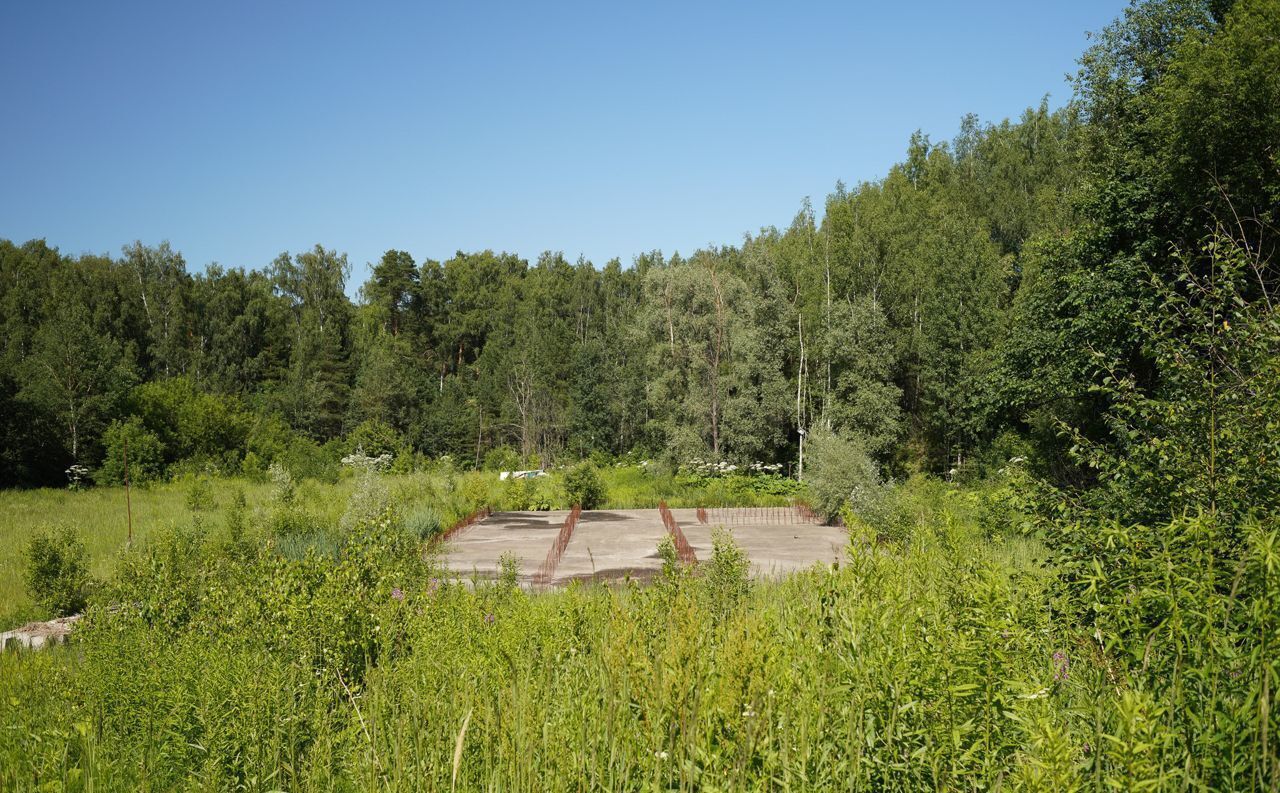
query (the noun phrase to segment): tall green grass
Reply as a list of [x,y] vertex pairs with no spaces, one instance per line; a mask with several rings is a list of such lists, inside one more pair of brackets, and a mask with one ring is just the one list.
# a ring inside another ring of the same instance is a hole
[[[1039,540],[995,534],[977,521],[983,500],[938,483],[916,483],[897,498],[892,542],[854,520],[847,560],[776,581],[747,582],[731,545],[725,544],[695,572],[671,566],[649,586],[580,586],[533,595],[506,581],[475,585],[449,582],[397,516],[404,505],[434,503],[444,512],[507,493],[503,485],[425,477],[387,480],[391,507],[335,532],[335,553],[286,553],[270,535],[241,541],[196,526],[160,529],[119,558],[110,584],[66,648],[0,654],[0,789],[527,790],[1272,789],[1280,780],[1276,696],[1280,542],[1274,529],[1255,525],[1246,532],[1249,549],[1229,588],[1147,575],[1197,547],[1174,547],[1140,566],[1118,557],[1097,573],[1051,569]],[[1077,590],[1092,598],[1089,575],[1123,577],[1096,621],[1079,621],[1064,599]],[[1159,540],[1159,533],[1080,528],[1105,550]]]
[[[122,487],[102,487],[79,491],[48,489],[0,492],[0,629],[47,616],[32,604],[23,586],[23,554],[32,536],[42,528],[70,525],[85,542],[95,577],[108,578],[120,553],[126,548],[128,532],[125,492]],[[558,474],[530,481],[500,481],[496,473],[434,471],[378,477],[388,501],[425,533],[428,527],[446,528],[480,506],[506,510],[570,508]],[[236,492],[244,492],[247,509],[246,521],[252,526],[264,526],[271,508],[272,486],[265,482],[229,478],[189,479],[131,490],[134,541],[143,541],[158,530],[199,525],[207,532],[221,533]],[[609,508],[654,508],[664,498],[674,507],[715,506],[773,506],[789,504],[789,497],[758,493],[743,485],[744,477],[693,484],[680,481],[670,473],[628,466],[602,468]],[[334,484],[307,479],[299,483],[296,499],[309,530],[285,541],[299,555],[309,547],[332,547],[331,539],[361,481],[361,476],[347,472]],[[212,503],[201,509],[191,509],[192,492],[207,487]]]
[[[84,541],[90,556],[92,574],[101,579],[109,578],[120,555],[126,550],[129,531],[124,487],[101,487],[84,490],[46,489],[0,491],[0,630],[46,616],[31,601],[23,583],[24,553],[33,535],[53,526],[70,526]],[[245,494],[247,525],[261,529],[267,524],[272,506],[272,484],[237,478],[212,478],[204,480],[186,480],[133,488],[130,494],[134,543],[144,542],[158,531],[196,526],[216,536],[225,532],[227,516],[237,492]],[[429,509],[445,527],[482,504],[501,504],[504,492],[495,474],[432,472],[379,477],[390,500],[407,516]],[[338,525],[360,483],[360,476],[348,474],[332,484],[306,479],[298,484],[295,501],[314,535],[328,534]],[[192,493],[207,487],[212,503],[192,510]]]
[[[535,596],[509,586],[432,585],[430,567],[415,571],[387,555],[330,567],[314,559],[221,563],[211,540],[169,538],[156,551],[128,561],[129,598],[152,603],[147,611],[98,609],[73,646],[40,655],[0,654],[0,702],[29,701],[27,708],[5,707],[0,734],[0,785],[17,787],[76,779],[106,789],[179,788],[451,790],[454,755],[464,721],[457,789],[627,789],[984,787],[1020,771],[1027,734],[1021,718],[1044,689],[1059,702],[1071,702],[1073,690],[1053,683],[1052,653],[1061,642],[1043,594],[1044,576],[997,545],[969,539],[960,555],[932,541],[900,554],[868,549],[837,569],[819,568],[781,582],[725,587],[723,576],[675,575],[648,587],[581,587]],[[352,639],[367,643],[355,655],[338,653]]]

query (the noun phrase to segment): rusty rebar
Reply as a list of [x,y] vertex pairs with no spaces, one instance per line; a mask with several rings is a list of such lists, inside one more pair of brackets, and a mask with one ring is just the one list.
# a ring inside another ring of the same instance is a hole
[[432,542],[433,545],[445,542],[451,540],[467,528],[484,519],[492,514],[489,506],[484,506],[474,511],[456,522],[447,530],[437,535]]
[[574,529],[582,511],[580,505],[575,505],[566,518],[552,546],[549,550],[546,558],[534,576],[534,582],[543,585],[549,584],[553,579],[555,571],[571,540]]
[[697,559],[693,548],[687,539],[678,523],[675,519],[665,501],[659,501],[659,509],[664,525],[672,538],[678,555],[681,561],[686,564],[697,564]]

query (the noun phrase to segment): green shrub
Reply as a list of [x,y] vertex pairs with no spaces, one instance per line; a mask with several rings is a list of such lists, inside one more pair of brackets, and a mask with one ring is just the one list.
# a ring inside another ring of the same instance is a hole
[[307,438],[294,437],[290,442],[282,458],[277,458],[276,462],[282,464],[298,479],[310,478],[329,483],[337,481],[339,473],[339,460],[344,454],[342,441],[336,439],[322,446]]
[[440,515],[434,508],[427,507],[418,509],[409,513],[404,522],[406,530],[420,540],[427,540],[439,533],[443,527]]
[[506,471],[520,469],[522,465],[520,454],[512,448],[507,446],[501,446],[489,450],[483,458],[482,469],[488,471]]
[[405,445],[405,440],[393,427],[376,419],[368,419],[356,426],[347,437],[345,447],[347,453],[360,452],[369,457],[377,457],[383,454],[398,455]]
[[262,458],[256,453],[252,451],[248,451],[245,455],[241,463],[241,473],[248,479],[252,481],[259,482],[265,481],[267,477],[267,467]]
[[145,428],[141,419],[135,416],[123,422],[118,420],[112,423],[103,435],[105,454],[102,464],[95,478],[99,484],[121,485],[124,480],[124,460],[127,448],[129,481],[133,484],[143,484],[158,479],[163,473],[165,464],[163,447],[156,435]]
[[212,484],[208,478],[200,476],[191,478],[186,488],[185,501],[187,508],[194,512],[210,511],[216,507]]
[[504,508],[516,511],[546,511],[553,508],[553,496],[548,485],[544,484],[548,477],[539,477],[535,478],[510,478],[504,483],[503,494]]
[[883,487],[875,464],[859,443],[830,432],[816,430],[809,435],[806,481],[813,496],[813,509],[828,520],[835,518],[844,506],[850,505],[855,512],[876,508],[883,497]]
[[271,495],[272,501],[279,505],[289,506],[293,504],[296,497],[296,486],[294,478],[288,469],[273,463],[268,472],[273,485]]
[[492,475],[487,475],[473,473],[462,476],[460,485],[456,490],[461,497],[463,504],[463,515],[489,505],[490,496],[489,492]]
[[115,608],[95,609],[94,620],[105,616],[104,611],[118,615],[122,620],[139,623],[161,635],[171,635],[187,626],[200,609],[207,593],[208,582],[220,574],[223,558],[207,547],[205,535],[197,529],[173,525],[159,531],[121,555],[102,600]]
[[345,531],[350,531],[360,524],[371,521],[391,508],[391,497],[388,489],[379,475],[367,470],[359,478],[355,489],[349,497],[347,507],[338,524]]
[[54,616],[64,616],[77,613],[84,609],[95,583],[88,572],[88,553],[84,544],[70,527],[63,527],[53,530],[41,531],[31,538],[26,549],[26,563],[25,582],[32,599]]
[[499,568],[497,581],[502,590],[513,591],[518,587],[518,582],[521,571],[521,565],[520,558],[513,552],[508,550],[502,552],[497,563]]
[[723,614],[732,610],[747,596],[751,588],[750,573],[750,559],[734,540],[731,532],[719,526],[712,533],[713,548],[711,558],[699,568],[703,575],[702,583],[714,611]]
[[605,490],[602,482],[594,466],[584,461],[565,474],[563,485],[567,501],[571,505],[581,506],[585,510],[596,509],[605,499]]
[[247,502],[244,489],[237,486],[233,491],[231,503],[226,513],[226,523],[228,538],[233,545],[241,543],[245,535],[247,511]]
[[657,547],[657,553],[662,564],[660,576],[660,581],[664,583],[673,583],[681,577],[685,569],[680,560],[673,537],[670,533],[664,533]]
[[247,452],[255,455],[262,460],[264,466],[283,460],[296,435],[283,418],[276,415],[268,414],[264,415],[256,415],[251,422],[245,442]]
[[244,449],[252,419],[238,398],[233,396],[204,393],[187,377],[176,377],[142,384],[135,389],[130,399],[133,408],[148,430],[156,435],[162,443],[166,460],[170,463],[193,458],[204,460],[221,460],[227,452]]

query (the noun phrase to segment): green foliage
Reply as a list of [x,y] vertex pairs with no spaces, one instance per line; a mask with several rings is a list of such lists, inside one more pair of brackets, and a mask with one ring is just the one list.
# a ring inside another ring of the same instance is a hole
[[212,511],[216,506],[212,485],[207,477],[197,476],[189,479],[186,486],[186,505],[189,510],[195,512]]
[[834,519],[845,506],[852,506],[855,511],[869,507],[878,501],[882,486],[876,466],[859,443],[822,430],[815,430],[809,437],[806,483],[813,498],[813,509],[827,519]]
[[464,508],[463,515],[467,514],[490,504],[490,482],[484,477],[472,475],[463,477],[461,486],[457,489]]
[[262,459],[254,451],[249,451],[245,455],[242,461],[241,470],[242,475],[252,481],[265,481],[267,477],[267,468]]
[[537,511],[546,511],[555,508],[556,494],[551,480],[546,477],[534,478],[509,478],[504,484],[503,501],[505,509],[520,511],[532,510]]
[[25,583],[33,600],[49,613],[59,617],[82,612],[94,587],[94,582],[89,573],[87,549],[71,527],[64,527],[43,531],[33,536],[26,547]]
[[508,592],[513,592],[517,590],[521,569],[520,557],[511,551],[504,551],[499,557],[497,583],[500,588]]
[[273,465],[268,471],[272,484],[272,491],[271,495],[272,501],[281,506],[290,506],[294,504],[296,497],[296,485],[293,477],[289,470],[283,466]]
[[[1069,601],[1095,649],[1110,667],[1126,670],[1132,685],[1119,709],[1124,743],[1115,750],[1119,761],[1141,763],[1142,776],[1167,778],[1171,783],[1219,788],[1238,787],[1243,779],[1276,779],[1275,759],[1262,750],[1280,719],[1261,703],[1273,695],[1270,689],[1276,670],[1271,647],[1278,623],[1275,604],[1280,593],[1280,577],[1276,576],[1280,535],[1271,523],[1222,524],[1212,516],[1200,515],[1157,526],[1063,524],[1050,536]],[[1235,537],[1238,543],[1233,559],[1221,558]]]
[[[1147,353],[1162,375],[1155,387],[1143,387],[1139,375],[1114,363],[1096,387],[1113,407],[1103,416],[1110,431],[1106,441],[1095,441],[1073,428],[1074,453],[1083,465],[1095,472],[1100,485],[1076,496],[1077,505],[1126,522],[1158,521],[1199,508],[1219,514],[1226,523],[1235,523],[1250,512],[1269,513],[1280,507],[1280,438],[1274,417],[1280,413],[1280,369],[1276,365],[1276,350],[1280,348],[1280,328],[1265,287],[1251,282],[1262,266],[1253,253],[1221,235],[1208,241],[1199,254],[1209,262],[1207,277],[1197,277],[1189,260],[1177,281],[1152,285],[1161,302],[1135,319],[1148,342]],[[1251,299],[1250,293],[1260,289],[1262,294]]]
[[[1112,685],[1092,683],[1088,660],[1074,658],[1070,678],[1055,683],[1052,652],[1071,643],[1046,607],[1045,578],[1000,549],[970,542],[954,549],[918,548],[899,555],[858,554],[841,567],[747,587],[741,557],[723,540],[698,577],[674,576],[660,588],[581,587],[528,597],[497,584],[474,588],[441,582],[391,523],[375,523],[359,531],[337,557],[305,556],[295,560],[267,551],[234,563],[197,535],[169,535],[136,550],[113,585],[118,609],[95,608],[73,654],[0,654],[0,697],[27,690],[26,707],[0,713],[0,781],[61,779],[90,740],[93,759],[80,772],[98,786],[181,786],[198,781],[232,786],[275,774],[272,785],[292,789],[349,787],[394,776],[448,789],[459,725],[471,713],[459,767],[458,787],[535,785],[540,789],[748,786],[835,787],[852,784],[872,789],[988,787],[1028,771],[1033,715],[1069,736],[1072,746],[1095,740],[1093,704],[1118,710]],[[1101,775],[1123,781],[1128,770],[1108,748]],[[1049,766],[1052,756],[1042,741],[1035,744],[1036,769]],[[139,760],[150,753],[170,759],[145,771]],[[56,734],[53,725],[81,723],[87,729]],[[1120,735],[1122,718],[1111,714],[1102,723]],[[547,728],[564,738],[547,745]],[[620,696],[635,706],[613,709]]]
[[134,389],[129,400],[134,413],[163,444],[166,463],[170,464],[190,460],[220,464],[230,455],[236,455],[245,445],[250,423],[250,418],[236,399],[202,392],[189,378],[177,377],[145,383]]
[[409,513],[404,520],[406,531],[424,541],[430,539],[442,530],[441,516],[434,508],[422,508]]
[[746,554],[734,540],[730,531],[718,526],[712,533],[712,554],[710,559],[699,568],[711,608],[722,616],[733,610],[747,597],[751,590],[750,571],[750,561]]
[[900,403],[902,391],[892,380],[896,355],[887,319],[881,306],[873,297],[861,296],[834,307],[825,353],[835,369],[834,396],[830,409],[832,427],[837,433],[862,439],[865,451],[873,457],[882,457],[889,453],[901,432],[902,422]]
[[657,553],[662,563],[661,571],[658,580],[659,585],[670,585],[678,581],[686,572],[685,566],[681,563],[678,550],[676,548],[673,536],[669,533],[664,533],[657,546]]
[[369,419],[360,424],[348,435],[346,443],[349,452],[362,451],[366,456],[377,457],[383,454],[397,455],[403,450],[404,440],[391,426],[375,419]]
[[340,528],[347,531],[353,530],[356,526],[374,521],[380,516],[392,510],[391,494],[379,475],[370,471],[360,475],[355,489],[348,502],[347,508],[339,523]]
[[[1062,592],[1034,540],[996,537],[971,524],[971,495],[935,479],[899,485],[898,499],[919,527],[909,545],[856,549],[835,569],[815,569],[784,580],[747,582],[743,553],[721,536],[694,576],[685,575],[667,542],[668,569],[653,587],[581,587],[526,597],[508,585],[454,586],[421,560],[418,538],[388,515],[290,550],[272,542],[232,556],[224,543],[187,529],[157,534],[121,558],[107,597],[96,599],[73,653],[0,654],[0,702],[21,695],[25,707],[0,710],[0,781],[61,779],[73,768],[97,786],[183,785],[193,780],[231,785],[275,773],[274,785],[297,788],[354,786],[411,770],[425,783],[448,787],[459,724],[472,713],[459,768],[459,785],[536,779],[541,790],[615,784],[707,787],[730,784],[898,789],[1049,785],[1054,789],[1177,785],[1232,790],[1275,777],[1260,743],[1278,718],[1258,708],[1276,671],[1268,643],[1275,632],[1280,541],[1266,524],[1246,525],[1240,566],[1222,568],[1211,553],[1223,531],[1202,520],[1144,530],[1083,526],[1069,535],[1099,557],[1064,570],[1073,582]],[[1081,625],[1064,618],[1063,593],[1095,614]],[[1204,575],[1169,577],[1164,571],[1184,562]],[[143,770],[140,757],[169,756],[163,767]],[[625,691],[635,708],[610,709]],[[565,739],[548,750],[548,726]],[[648,714],[669,713],[660,726]]]
[[568,503],[580,506],[584,509],[595,509],[604,501],[605,495],[604,486],[594,466],[587,462],[583,462],[576,466],[564,475],[562,486]]
[[338,475],[339,461],[343,453],[341,442],[336,440],[322,446],[309,438],[294,437],[290,441],[282,457],[277,459],[275,464],[283,465],[298,479],[310,478],[328,482],[336,481]]
[[128,457],[128,471],[131,484],[140,485],[153,481],[162,475],[165,462],[162,445],[159,439],[145,428],[140,418],[132,417],[126,421],[114,421],[103,435],[104,459],[94,479],[101,484],[123,484],[125,469],[124,463],[126,452]]
[[237,545],[244,540],[246,528],[247,508],[247,501],[244,489],[238,487],[233,491],[231,501],[226,514],[226,522],[228,539],[233,545]]
[[521,469],[521,461],[519,453],[514,449],[504,446],[489,450],[485,455],[482,468],[487,471],[509,471]]
[[28,350],[19,367],[23,372],[21,398],[51,416],[58,426],[69,462],[84,464],[91,460],[90,453],[108,418],[116,412],[135,376],[128,349],[97,325],[84,303],[69,298],[52,305],[50,315],[34,329]]

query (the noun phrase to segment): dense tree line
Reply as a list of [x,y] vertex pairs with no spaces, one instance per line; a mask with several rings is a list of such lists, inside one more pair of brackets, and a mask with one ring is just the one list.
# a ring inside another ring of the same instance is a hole
[[443,263],[388,249],[352,302],[348,257],[320,245],[253,270],[216,266],[194,273],[168,244],[126,246],[119,257],[64,255],[42,241],[0,243],[0,314],[6,341],[0,365],[1,481],[7,485],[54,484],[77,462],[113,477],[112,449],[125,439],[150,451],[154,474],[187,460],[231,471],[290,459],[296,466],[361,444],[482,465],[487,457],[529,462],[628,453],[800,464],[804,434],[829,433],[854,440],[887,471],[965,472],[987,460],[1026,456],[1041,475],[1067,488],[1094,488],[1099,470],[1080,455],[1081,444],[1117,448],[1125,439],[1115,420],[1117,370],[1151,395],[1165,383],[1153,343],[1164,332],[1139,319],[1162,303],[1162,288],[1185,276],[1208,276],[1207,239],[1222,238],[1246,251],[1252,276],[1240,299],[1263,299],[1274,276],[1280,130],[1276,0],[1136,3],[1083,55],[1072,101],[1056,111],[1045,102],[997,125],[966,116],[952,142],[912,136],[904,159],[879,181],[835,186],[820,216],[806,200],[790,225],[747,235],[740,244],[668,256],[656,251],[598,267],[548,251],[532,263],[504,252],[460,252]]

